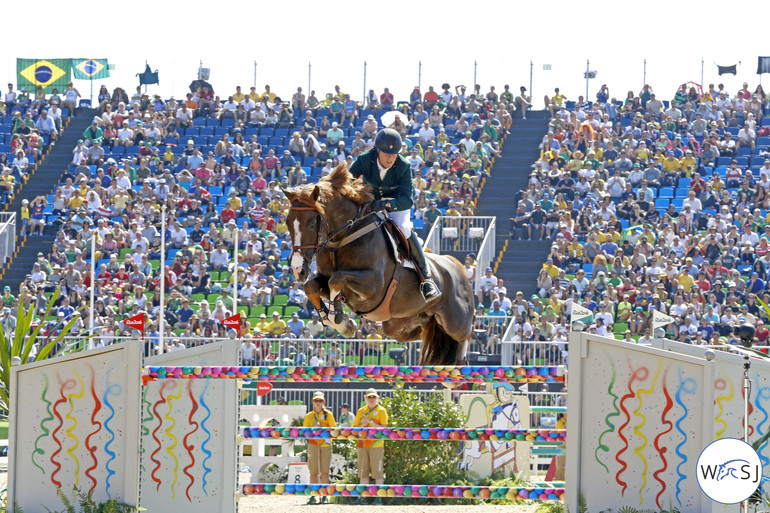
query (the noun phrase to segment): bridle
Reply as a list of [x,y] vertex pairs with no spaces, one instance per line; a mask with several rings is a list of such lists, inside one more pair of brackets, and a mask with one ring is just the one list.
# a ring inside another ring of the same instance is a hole
[[[309,266],[316,256],[319,249],[319,242],[321,239],[321,233],[324,227],[329,227],[324,217],[315,207],[296,201],[294,202],[301,204],[296,207],[293,203],[290,207],[289,211],[314,211],[317,217],[318,227],[315,244],[302,245],[296,246],[292,245],[292,250],[290,258],[295,254],[300,255]],[[303,251],[309,249],[314,250],[309,258]]]
[[[316,208],[298,200],[294,201],[300,205],[291,204],[289,211],[315,211],[319,227],[317,231],[316,240],[314,244],[301,245],[292,247],[291,256],[298,253],[309,266],[320,251],[329,245],[334,250],[337,245],[333,243],[333,239],[344,232],[351,229],[356,224],[366,219],[377,212],[370,210],[366,215],[362,216],[364,209],[364,205],[358,205],[358,209],[355,217],[349,220],[330,234],[321,242],[322,238],[322,232],[328,231],[328,223],[322,213]],[[303,250],[313,250],[309,257]]]

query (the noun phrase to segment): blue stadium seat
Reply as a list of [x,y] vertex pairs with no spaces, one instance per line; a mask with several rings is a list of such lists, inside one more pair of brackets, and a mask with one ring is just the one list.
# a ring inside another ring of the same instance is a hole
[[737,158],[743,157],[747,157],[751,155],[751,148],[746,146],[743,146],[737,149]]
[[670,187],[661,187],[660,191],[659,192],[659,198],[666,198],[670,199],[674,197],[674,189]]
[[207,118],[203,117],[197,117],[193,119],[193,126],[198,127],[202,127],[206,126],[206,122]]
[[677,188],[676,191],[675,197],[679,198],[683,198],[687,197],[689,190],[689,188],[685,187],[681,188]]
[[260,136],[265,136],[270,137],[274,135],[274,128],[270,127],[264,127],[260,129]]
[[690,182],[690,178],[684,177],[685,178],[680,178],[678,181],[678,188],[689,188]]
[[224,136],[229,134],[228,128],[223,126],[224,127],[215,127],[214,131],[214,135],[218,138],[220,138]]
[[211,117],[205,118],[206,120],[206,125],[207,127],[211,127],[220,126],[220,123],[218,119]]
[[732,158],[730,157],[722,157],[720,156],[717,160],[717,166],[723,166],[727,167],[731,164]]
[[224,118],[221,123],[222,127],[231,128],[235,126],[235,120],[232,118]]
[[200,128],[200,136],[203,137],[213,137],[214,135],[214,128],[212,127],[206,126],[208,127],[204,127]]
[[670,203],[670,199],[668,198],[659,198],[655,200],[655,208],[658,209],[668,209]]
[[194,127],[185,127],[184,132],[185,136],[190,137],[192,137],[200,135],[200,127],[196,126],[192,126]]
[[748,157],[744,156],[736,156],[735,160],[739,168],[744,168],[748,167],[749,163],[749,161]]
[[676,210],[679,211],[681,210],[683,205],[684,197],[677,197],[672,200],[672,202]]

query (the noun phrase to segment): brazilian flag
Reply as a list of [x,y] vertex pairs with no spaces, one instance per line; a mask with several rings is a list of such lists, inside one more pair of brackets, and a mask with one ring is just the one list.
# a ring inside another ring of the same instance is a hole
[[66,88],[70,79],[71,65],[71,59],[17,59],[17,82],[18,87],[28,87],[34,90],[38,86],[42,86],[46,94],[50,93],[53,88],[58,88],[61,93]]
[[107,59],[73,59],[72,62],[73,75],[75,79],[90,80],[108,78],[109,76],[109,67]]

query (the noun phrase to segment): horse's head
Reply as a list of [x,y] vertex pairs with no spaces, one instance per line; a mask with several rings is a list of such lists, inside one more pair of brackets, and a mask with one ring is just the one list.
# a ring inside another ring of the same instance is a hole
[[291,205],[286,221],[292,240],[292,251],[289,263],[295,278],[301,282],[305,282],[310,275],[310,264],[318,249],[322,219],[321,213],[315,205],[319,192],[317,185],[310,196],[313,201],[300,201],[299,191],[282,187],[282,191],[289,200]]

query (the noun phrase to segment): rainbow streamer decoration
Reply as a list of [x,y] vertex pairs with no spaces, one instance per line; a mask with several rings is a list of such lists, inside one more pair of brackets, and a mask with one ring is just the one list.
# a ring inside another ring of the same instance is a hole
[[111,484],[110,483],[111,477],[117,473],[110,466],[111,462],[118,456],[110,448],[111,444],[115,441],[115,434],[109,425],[115,414],[115,410],[109,401],[109,395],[116,396],[120,394],[122,389],[118,384],[110,384],[111,369],[107,375],[106,379],[107,387],[102,397],[102,401],[106,407],[110,409],[110,414],[104,423],[104,429],[111,435],[104,447],[104,451],[110,456],[106,463],[105,467],[108,474],[106,478],[106,493],[108,498],[112,498],[110,491]]
[[649,389],[637,388],[636,397],[638,401],[638,407],[634,410],[633,415],[640,418],[642,421],[633,428],[633,433],[642,439],[642,443],[635,447],[633,451],[643,462],[644,468],[642,475],[642,486],[639,491],[639,506],[643,504],[642,490],[646,489],[647,485],[647,477],[648,463],[642,451],[648,445],[648,438],[640,431],[646,422],[646,417],[640,413],[643,407],[642,394],[647,395],[651,395],[655,390],[656,384],[662,368],[662,362],[659,359],[658,366]]
[[206,476],[213,471],[211,468],[206,465],[207,461],[211,458],[213,454],[207,447],[207,445],[211,439],[211,431],[206,427],[206,423],[211,416],[211,411],[205,402],[204,397],[210,386],[210,382],[206,382],[204,389],[199,396],[198,401],[207,413],[204,419],[202,419],[200,426],[202,430],[207,434],[206,438],[202,443],[200,447],[201,451],[205,453],[206,455],[202,462],[202,466],[204,470],[202,478],[202,489],[206,496],[208,496],[208,491],[206,490],[207,482]]
[[65,431],[66,436],[74,440],[73,445],[66,450],[67,454],[75,461],[75,486],[79,486],[80,462],[73,450],[80,446],[80,441],[72,432],[77,426],[77,419],[71,416],[74,410],[74,397],[79,399],[84,396],[85,392],[84,382],[78,373],[74,371],[76,377],[80,387],[77,393],[72,393],[67,396],[67,401],[70,407],[68,412],[65,414],[65,418],[71,422],[70,426]]
[[683,436],[683,440],[675,447],[675,452],[681,460],[675,469],[678,477],[676,484],[676,492],[675,497],[680,506],[681,502],[679,497],[681,490],[680,483],[688,477],[679,470],[688,460],[687,456],[680,451],[681,447],[685,445],[688,439],[687,434],[682,430],[680,425],[683,420],[688,416],[689,410],[681,399],[681,394],[694,394],[696,390],[697,385],[694,379],[690,378],[684,378],[684,373],[680,368],[679,373],[679,385],[675,395],[675,402],[684,410],[682,416],[677,420],[675,424],[677,430]]
[[546,501],[564,500],[565,488],[513,487],[474,486],[450,485],[446,486],[438,485],[402,485],[390,484],[374,485],[352,484],[266,484],[258,483],[242,485],[241,490],[244,495],[287,495],[310,496],[357,497],[394,498],[398,497],[423,498],[472,499],[494,499]]
[[525,366],[515,367],[493,366],[356,366],[316,367],[286,366],[250,366],[156,367],[152,366],[144,368],[144,375],[152,379],[235,379],[280,382],[423,382],[444,383],[487,382],[531,383],[564,381],[564,366]]
[[182,387],[180,381],[178,389],[178,395],[168,395],[168,413],[163,417],[171,423],[165,430],[166,435],[173,440],[173,443],[167,446],[166,453],[170,455],[174,462],[173,475],[174,477],[171,485],[172,499],[175,498],[175,486],[178,480],[178,472],[179,462],[174,450],[178,445],[178,439],[173,433],[173,429],[176,424],[176,419],[170,414],[173,410],[172,400],[181,399],[182,395]]
[[315,439],[366,440],[431,441],[521,441],[561,444],[566,441],[566,430],[528,429],[459,428],[406,428],[390,427],[386,428],[378,427],[318,427],[268,428],[246,427],[242,430],[245,438]]
[[[602,432],[598,438],[597,447],[594,452],[595,459],[609,474],[609,469],[605,463],[601,461],[598,454],[600,450],[609,454],[609,447],[601,442],[606,434],[614,432],[616,426],[609,420],[613,417],[620,417],[620,410],[618,407],[618,402],[619,398],[613,391],[616,378],[616,371],[614,363],[612,359],[608,359],[612,370],[612,374],[607,388],[607,392],[609,396],[613,397],[613,404],[614,412],[608,413],[605,417],[604,421],[608,428]],[[610,355],[604,354],[609,358]]]
[[43,374],[44,382],[44,388],[40,399],[47,405],[46,408],[48,416],[40,422],[40,429],[42,432],[36,439],[34,443],[34,450],[31,455],[31,459],[34,466],[36,466],[45,476],[45,469],[38,464],[35,460],[35,454],[45,455],[45,451],[37,446],[40,439],[49,436],[50,432],[48,428],[44,425],[55,418],[51,409],[52,403],[46,397],[49,387],[49,383],[48,374]]

